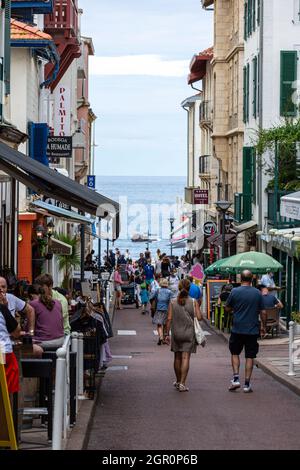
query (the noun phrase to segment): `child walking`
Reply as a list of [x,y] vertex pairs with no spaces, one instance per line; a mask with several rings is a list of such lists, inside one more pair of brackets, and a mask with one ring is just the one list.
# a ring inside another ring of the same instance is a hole
[[147,308],[149,300],[149,294],[146,282],[143,282],[140,287],[141,289],[140,295],[141,299],[142,306],[143,310],[142,309],[142,314],[149,313],[148,309]]

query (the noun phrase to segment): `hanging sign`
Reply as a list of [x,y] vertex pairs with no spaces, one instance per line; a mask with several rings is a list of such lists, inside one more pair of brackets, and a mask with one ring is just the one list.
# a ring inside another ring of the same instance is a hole
[[211,221],[207,221],[209,222],[205,222],[203,226],[203,231],[205,235],[210,236],[217,232],[217,227],[215,223]]
[[60,137],[71,136],[71,130],[70,93],[70,89],[64,85],[59,85],[56,89],[54,93],[54,135]]
[[72,137],[70,136],[64,137],[50,136],[52,137],[48,137],[47,146],[47,157],[51,160],[59,158],[72,158]]
[[199,189],[194,189],[193,200],[193,204],[207,204],[209,203],[208,198],[208,190],[204,189],[205,190]]

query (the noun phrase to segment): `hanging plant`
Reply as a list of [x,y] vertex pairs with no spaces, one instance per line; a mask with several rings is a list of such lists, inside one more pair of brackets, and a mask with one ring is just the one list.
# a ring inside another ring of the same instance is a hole
[[[295,120],[291,119],[286,119],[282,125],[274,126],[269,129],[260,129],[255,132],[256,137],[253,143],[258,156],[258,166],[268,175],[272,178],[269,183],[267,189],[274,189],[275,148],[277,142],[278,158],[278,188],[282,190],[288,190],[293,191],[300,190],[300,167],[297,158],[297,146],[300,142],[300,119]],[[264,159],[265,152],[269,152],[268,159]]]

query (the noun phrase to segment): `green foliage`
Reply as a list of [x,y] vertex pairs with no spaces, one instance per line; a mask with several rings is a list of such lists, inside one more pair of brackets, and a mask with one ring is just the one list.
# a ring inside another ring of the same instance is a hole
[[292,321],[296,322],[296,323],[300,324],[300,312],[297,312],[295,311],[291,313],[291,317]]
[[[282,190],[293,191],[300,190],[300,169],[297,160],[297,146],[300,142],[300,119],[295,120],[291,119],[286,119],[280,126],[274,126],[269,129],[259,129],[256,133],[256,141],[254,145],[258,155],[259,165],[266,173],[272,177],[268,185],[267,189],[274,189],[275,149],[277,144],[278,158],[278,189]],[[269,159],[264,161],[263,156],[269,150]]]
[[76,269],[76,268],[80,267],[80,258],[78,250],[77,241],[76,237],[70,237],[65,234],[61,233],[55,236],[57,239],[67,244],[72,246],[72,255],[58,255],[58,265],[59,271],[64,271],[64,279],[61,287],[68,289],[69,287],[70,279],[72,268]]

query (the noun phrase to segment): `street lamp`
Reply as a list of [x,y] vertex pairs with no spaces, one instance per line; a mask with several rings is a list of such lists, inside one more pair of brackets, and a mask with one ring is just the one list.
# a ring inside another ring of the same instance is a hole
[[55,225],[54,224],[52,220],[50,220],[47,225],[47,234],[48,238],[51,238],[53,236],[54,230]]
[[170,217],[169,219],[170,225],[170,240],[171,254],[171,258],[173,254],[172,239],[172,234],[174,227],[175,218],[174,217]]
[[44,237],[45,231],[46,231],[44,226],[40,224],[38,225],[37,225],[35,229],[36,231],[36,235],[37,239],[43,239]]
[[225,214],[232,204],[231,202],[224,200],[220,200],[216,202],[215,205],[218,211],[222,212],[222,257],[220,258],[225,258]]

